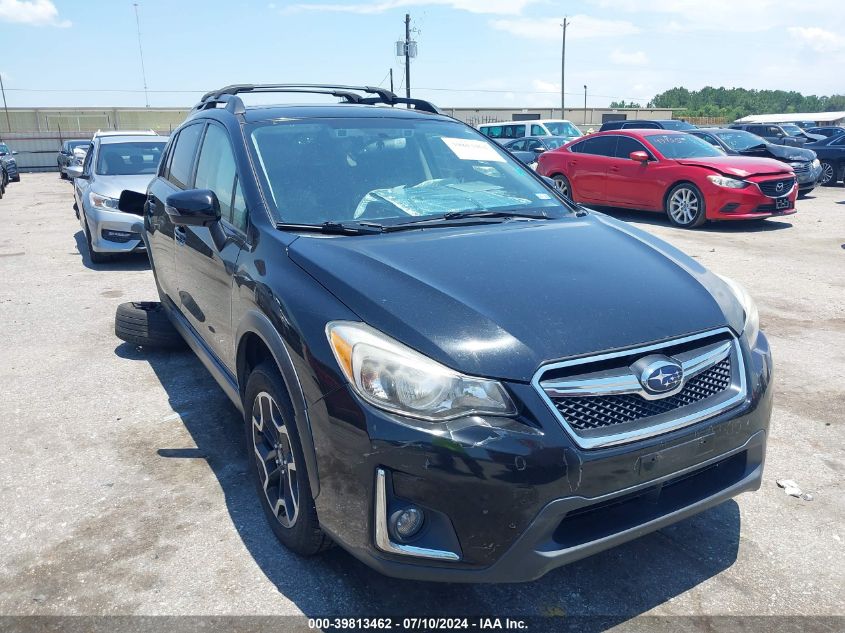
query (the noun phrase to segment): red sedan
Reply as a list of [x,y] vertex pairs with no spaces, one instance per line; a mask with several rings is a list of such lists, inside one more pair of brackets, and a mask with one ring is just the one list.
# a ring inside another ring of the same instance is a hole
[[598,206],[620,207],[665,212],[673,224],[685,228],[697,227],[709,220],[732,220],[757,219],[794,213],[798,188],[794,172],[787,164],[773,159],[729,156],[699,138],[683,132],[644,129],[598,133],[573,141],[558,149],[540,155],[537,171],[541,174],[553,178],[563,193],[578,202]]

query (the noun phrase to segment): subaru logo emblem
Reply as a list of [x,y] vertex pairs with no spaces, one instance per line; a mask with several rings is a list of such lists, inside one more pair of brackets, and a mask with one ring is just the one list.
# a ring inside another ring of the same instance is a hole
[[782,182],[778,182],[776,186],[776,190],[780,192],[781,191],[784,189],[784,185]]
[[639,380],[643,388],[648,392],[654,394],[659,394],[668,392],[679,386],[683,381],[683,369],[681,365],[675,361],[667,357],[662,357],[651,361],[644,368],[639,376]]

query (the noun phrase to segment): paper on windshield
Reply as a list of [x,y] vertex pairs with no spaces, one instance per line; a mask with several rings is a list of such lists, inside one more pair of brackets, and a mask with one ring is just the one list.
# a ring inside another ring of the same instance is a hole
[[441,137],[443,141],[449,148],[459,159],[464,160],[482,161],[505,162],[504,157],[499,154],[489,142],[477,140],[460,138],[446,137]]

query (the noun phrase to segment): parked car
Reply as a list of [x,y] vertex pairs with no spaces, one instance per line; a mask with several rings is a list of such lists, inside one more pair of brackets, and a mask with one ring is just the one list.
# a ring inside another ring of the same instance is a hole
[[670,120],[624,120],[608,121],[603,123],[599,130],[601,132],[613,130],[628,129],[655,129],[678,130],[688,130],[695,129],[695,126],[685,121],[672,119]]
[[829,186],[834,185],[840,181],[845,181],[845,135],[838,135],[829,137],[823,140],[804,146],[816,153],[821,163],[822,173],[819,182],[820,184]]
[[78,139],[76,140],[68,140],[63,142],[61,149],[57,157],[57,163],[61,179],[67,179],[66,169],[69,165],[74,163],[77,157],[73,152],[77,149],[87,148],[91,141],[86,139]]
[[[650,234],[569,203],[546,182],[488,138],[423,101],[413,100],[414,109],[382,107],[409,103],[384,89],[343,86],[244,85],[209,92],[173,135],[146,196],[123,194],[121,205],[127,212],[145,206],[144,233],[161,303],[121,305],[115,320],[118,335],[142,344],[169,319],[243,414],[250,473],[271,528],[282,543],[300,555],[316,554],[333,541],[385,575],[428,580],[512,582],[535,579],[554,568],[644,534],[760,486],[771,403],[771,357],[749,294]],[[245,107],[238,93],[276,90],[334,94],[342,103]]]
[[814,127],[804,130],[808,133],[828,138],[834,136],[845,134],[845,128],[838,126],[826,126],[824,127]]
[[794,124],[735,124],[728,126],[731,129],[745,130],[762,138],[771,143],[782,145],[787,145],[800,147],[809,142],[813,142],[819,140],[815,135],[811,136],[804,132],[801,128]]
[[794,172],[788,165],[772,159],[728,156],[701,139],[688,133],[665,130],[628,130],[595,134],[539,156],[538,173],[553,178],[562,192],[576,201],[591,205],[629,208],[665,212],[672,223],[683,228],[699,227],[709,220],[757,219],[794,213],[797,188]]
[[7,144],[3,142],[0,142],[0,161],[3,165],[9,181],[12,182],[19,182],[21,178],[16,159],[17,151],[11,150]]
[[701,128],[689,132],[723,151],[729,155],[760,157],[772,158],[787,163],[794,170],[797,180],[799,189],[798,193],[799,197],[807,195],[814,190],[822,173],[820,162],[813,151],[809,149],[773,144],[751,133],[741,130],[722,128]]
[[563,137],[572,140],[581,136],[581,131],[568,120],[539,119],[530,121],[486,124],[479,125],[478,128],[483,134],[500,142],[514,138],[550,136]]
[[82,165],[71,165],[66,168],[67,174],[74,179],[75,210],[84,234],[90,259],[93,263],[101,263],[108,260],[111,255],[135,252],[145,250],[140,234],[132,228],[139,220],[138,215],[126,214],[118,209],[118,202],[122,191],[127,190],[143,193],[156,172],[167,138],[145,134],[124,133],[120,135],[111,134],[95,136]]
[[524,163],[532,168],[536,168],[537,159],[541,153],[558,148],[571,140],[567,137],[547,136],[540,136],[538,137],[527,137],[506,142],[501,145],[507,149],[515,156]]

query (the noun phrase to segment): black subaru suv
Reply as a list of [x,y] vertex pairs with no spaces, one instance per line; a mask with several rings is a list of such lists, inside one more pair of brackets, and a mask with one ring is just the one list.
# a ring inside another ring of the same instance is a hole
[[[210,92],[172,136],[144,201],[143,231],[162,304],[130,306],[117,315],[117,332],[136,342],[161,333],[165,314],[244,415],[244,431],[252,476],[271,526],[282,543],[304,556],[336,543],[367,564],[396,577],[446,581],[511,582],[536,579],[551,569],[660,528],[760,486],[772,396],[770,351],[753,302],[740,285],[715,275],[674,248],[626,224],[571,204],[548,183],[473,128],[444,115],[426,101],[403,99],[381,88],[303,85],[241,85]],[[335,96],[331,104],[244,107],[243,93],[301,92]],[[120,207],[131,210],[131,194],[123,194]]]

